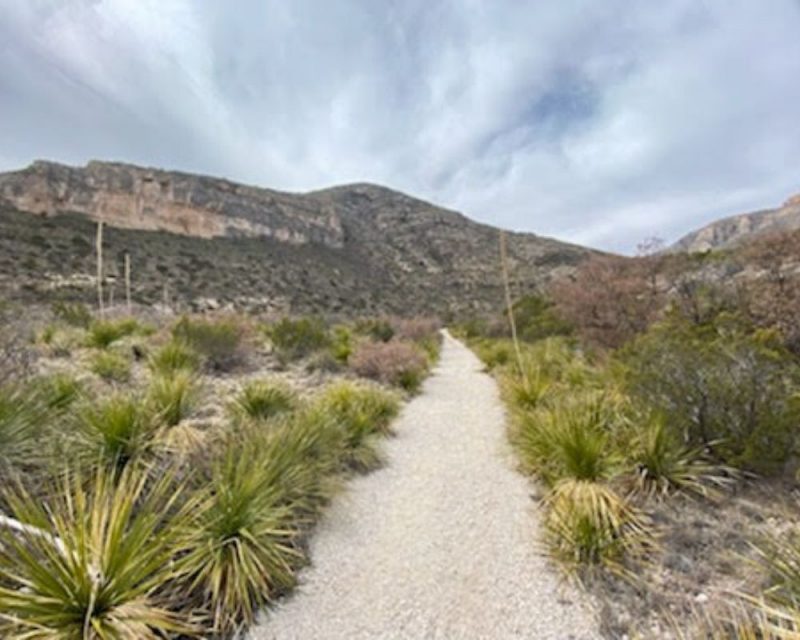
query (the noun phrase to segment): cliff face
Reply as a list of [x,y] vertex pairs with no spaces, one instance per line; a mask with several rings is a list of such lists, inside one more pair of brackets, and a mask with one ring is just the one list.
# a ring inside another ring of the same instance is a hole
[[339,217],[333,211],[314,201],[274,191],[241,185],[218,179],[114,163],[91,162],[83,169],[38,160],[26,169],[0,175],[0,197],[17,210],[49,216],[67,213],[78,213],[120,228],[163,231],[205,238],[228,236],[267,237],[293,244],[318,243],[333,247],[342,247],[343,231]]
[[683,237],[670,248],[675,251],[700,252],[720,248],[729,248],[746,242],[757,237],[775,233],[800,229],[800,194],[789,198],[781,207],[761,211],[733,216],[716,221]]
[[[93,220],[101,220],[110,225],[105,234],[108,277],[119,276],[122,255],[129,252],[136,275],[133,296],[145,304],[159,301],[167,288],[178,306],[197,306],[199,300],[253,308],[345,313],[383,312],[406,313],[495,310],[502,305],[497,229],[471,221],[464,215],[377,185],[355,184],[303,194],[289,194],[206,177],[95,161],[80,169],[39,161],[20,171],[0,175],[0,294],[29,298],[52,296],[91,299]],[[539,288],[592,254],[591,250],[530,234],[508,233],[508,255],[516,295]]]

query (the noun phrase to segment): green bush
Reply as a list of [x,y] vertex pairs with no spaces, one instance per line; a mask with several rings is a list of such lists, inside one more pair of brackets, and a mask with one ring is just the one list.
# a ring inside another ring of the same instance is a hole
[[344,434],[344,464],[358,470],[367,470],[378,465],[381,460],[377,447],[376,436],[389,434],[389,423],[398,411],[399,405],[398,399],[392,394],[379,389],[345,382],[329,386],[312,406],[312,411],[335,421]]
[[191,373],[184,371],[180,371],[170,375],[157,376],[151,381],[147,394],[147,401],[149,406],[160,421],[168,427],[173,427],[190,414],[196,404],[199,394],[198,383]]
[[234,319],[219,319],[213,320],[183,316],[172,329],[173,337],[182,342],[201,355],[212,370],[227,370],[235,366],[241,358],[242,328]]
[[79,451],[91,465],[99,459],[108,467],[123,468],[131,461],[141,460],[153,451],[158,425],[140,398],[120,394],[116,394],[105,400],[85,406],[79,414],[79,434],[81,441]]
[[138,330],[139,324],[135,319],[123,319],[114,321],[108,320],[95,320],[89,326],[87,332],[87,346],[104,349],[122,338],[133,334]]
[[307,317],[292,319],[287,317],[268,327],[266,331],[276,352],[280,358],[286,361],[302,358],[314,352],[327,347],[330,343],[330,338],[324,324],[320,319]]
[[330,343],[330,352],[334,359],[339,363],[346,364],[353,351],[353,338],[352,333],[348,327],[342,325],[338,325],[333,328]]
[[149,357],[148,365],[153,372],[162,375],[167,375],[181,371],[195,372],[199,367],[200,363],[200,357],[196,352],[179,339],[174,339],[164,345]]
[[798,445],[797,421],[799,409],[792,399],[797,392],[800,369],[790,354],[784,350],[776,336],[764,331],[751,332],[730,317],[720,316],[713,324],[695,325],[676,317],[656,325],[622,351],[619,358],[623,364],[622,375],[629,393],[643,405],[661,413],[680,438],[692,445],[709,448],[720,461],[764,473],[779,472]]
[[572,329],[568,323],[559,317],[551,301],[539,295],[526,295],[513,304],[513,310],[519,339],[524,341],[533,342],[547,337],[567,335],[572,334]]
[[384,342],[388,342],[394,337],[395,331],[390,321],[385,318],[360,318],[355,324],[355,331],[362,335],[368,336],[375,341]]
[[129,358],[117,352],[110,351],[97,353],[91,358],[90,369],[91,371],[106,381],[119,383],[126,382],[130,379],[131,371],[131,362]]
[[233,401],[232,408],[235,415],[257,420],[265,420],[291,411],[296,407],[297,401],[296,394],[286,385],[280,382],[267,380],[256,380],[247,383]]

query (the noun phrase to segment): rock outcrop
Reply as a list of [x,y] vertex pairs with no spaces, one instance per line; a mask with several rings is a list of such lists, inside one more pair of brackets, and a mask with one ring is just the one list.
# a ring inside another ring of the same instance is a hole
[[683,237],[670,248],[674,251],[699,252],[736,246],[758,237],[770,234],[800,229],[800,194],[788,199],[778,208],[737,215],[716,221]]
[[267,237],[294,244],[319,243],[334,247],[342,247],[343,231],[339,217],[332,210],[313,200],[275,191],[246,186],[220,179],[116,163],[90,162],[84,169],[38,160],[26,169],[0,175],[0,198],[18,210],[48,216],[70,213],[78,213],[120,228],[163,231],[205,238],[228,236]]

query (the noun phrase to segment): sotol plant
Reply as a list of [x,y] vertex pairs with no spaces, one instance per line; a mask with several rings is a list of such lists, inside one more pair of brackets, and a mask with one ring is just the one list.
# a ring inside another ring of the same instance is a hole
[[101,469],[88,484],[80,477],[67,477],[44,504],[21,490],[5,489],[5,500],[10,504],[12,516],[30,527],[23,532],[0,529],[0,636],[18,638],[154,640],[176,633],[191,634],[196,630],[171,609],[162,594],[163,586],[178,576],[179,566],[172,561],[181,551],[181,522],[187,521],[195,505],[189,500],[179,506],[177,498],[181,493],[167,476],[153,482],[143,469],[118,475]]

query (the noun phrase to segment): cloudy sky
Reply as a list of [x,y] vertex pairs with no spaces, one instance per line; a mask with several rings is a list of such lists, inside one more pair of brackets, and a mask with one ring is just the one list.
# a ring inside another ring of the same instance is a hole
[[18,168],[38,157],[79,164],[96,157],[205,173],[286,190],[306,190],[347,182],[375,181],[459,210],[476,220],[629,253],[643,237],[659,236],[669,240],[720,215],[772,206],[800,190],[800,0],[236,0],[0,0],[0,170]]

